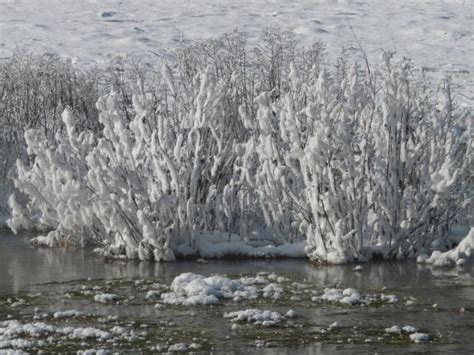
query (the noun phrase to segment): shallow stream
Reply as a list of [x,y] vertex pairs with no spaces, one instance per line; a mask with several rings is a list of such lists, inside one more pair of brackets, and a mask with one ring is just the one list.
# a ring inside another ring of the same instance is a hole
[[[462,269],[446,270],[434,269],[411,262],[362,264],[362,271],[354,271],[354,265],[316,267],[305,260],[181,261],[170,263],[108,262],[86,250],[34,249],[29,245],[27,236],[14,236],[4,232],[0,237],[0,349],[19,349],[28,352],[72,351],[98,349],[131,353],[178,350],[235,353],[307,354],[316,353],[446,352],[472,354],[474,350],[474,270],[472,265]],[[248,280],[259,296],[239,300],[222,298],[216,305],[172,305],[162,302],[161,294],[168,292],[174,277],[187,272],[204,275],[219,275],[241,282]],[[277,324],[266,326],[258,323],[224,318],[224,314],[245,309],[271,310],[283,316]],[[326,288],[355,289],[361,296],[359,301],[349,304],[324,298]],[[394,326],[411,326],[430,337],[417,344],[410,337],[410,332],[386,330]],[[262,289],[271,283],[282,290],[277,294],[266,294]],[[117,295],[115,299],[100,301],[95,296],[106,294]]]

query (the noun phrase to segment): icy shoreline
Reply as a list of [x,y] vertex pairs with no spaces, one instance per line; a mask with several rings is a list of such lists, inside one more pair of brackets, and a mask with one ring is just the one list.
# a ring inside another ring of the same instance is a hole
[[[194,248],[188,243],[179,244],[174,250],[173,254],[174,258],[168,260],[162,259],[162,261],[171,261],[175,259],[195,259],[199,262],[206,263],[208,259],[223,259],[227,258],[246,259],[263,259],[288,258],[309,259],[306,250],[307,242],[303,241],[292,243],[285,243],[277,246],[269,244],[259,246],[245,243],[239,236],[233,235],[231,241],[225,241],[229,235],[225,233],[214,233],[212,238],[201,235],[195,237]],[[465,237],[453,236],[451,240],[458,241],[455,247],[444,252],[434,249],[428,254],[423,254],[408,259],[415,259],[420,264],[427,264],[438,268],[461,267],[474,260],[474,227],[469,232]],[[94,252],[104,257],[120,260],[130,260],[137,259],[144,260],[138,251],[133,255],[127,254],[122,250],[123,254],[117,253],[118,248],[103,247],[105,248],[95,248]],[[57,242],[46,236],[39,236],[31,239],[32,244],[38,247],[57,247]],[[377,248],[367,249],[367,255],[377,255]],[[365,260],[353,260],[348,262],[356,263],[373,261],[370,257]],[[358,271],[364,269],[360,267],[353,270]],[[343,264],[348,261],[343,261],[335,264]]]

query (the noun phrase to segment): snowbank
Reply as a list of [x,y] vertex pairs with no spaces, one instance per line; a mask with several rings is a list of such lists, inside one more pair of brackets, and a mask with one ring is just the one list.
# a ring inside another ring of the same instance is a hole
[[473,227],[456,248],[445,252],[435,251],[432,253],[430,257],[426,256],[419,256],[417,260],[419,263],[423,263],[430,264],[436,267],[440,267],[463,266],[467,262],[472,260],[474,256],[474,227]]
[[232,235],[229,239],[229,235],[224,233],[213,233],[211,234],[202,234],[195,236],[194,243],[194,247],[191,247],[189,243],[185,243],[178,246],[175,251],[176,255],[184,257],[195,256],[203,258],[241,257],[254,258],[272,257],[299,258],[307,258],[305,251],[306,241],[291,243],[286,243],[279,245],[275,245],[268,243],[267,245],[259,246],[252,245],[243,241],[241,237],[237,235]]

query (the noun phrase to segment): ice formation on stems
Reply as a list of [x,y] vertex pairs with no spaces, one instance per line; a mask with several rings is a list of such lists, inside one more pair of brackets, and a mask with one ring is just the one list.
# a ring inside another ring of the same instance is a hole
[[435,244],[447,244],[447,232],[460,211],[470,203],[469,193],[462,186],[471,159],[469,153],[471,149],[470,126],[467,113],[457,111],[452,99],[449,82],[443,82],[438,91],[438,103],[431,100],[429,91],[411,78],[412,72],[408,60],[393,66],[390,53],[384,53],[384,65],[379,75],[364,74],[354,66],[347,71],[340,80],[323,70],[303,79],[292,66],[290,73],[290,87],[283,99],[272,102],[265,92],[257,98],[259,130],[255,150],[260,159],[254,180],[254,188],[258,193],[266,226],[276,234],[280,232],[288,237],[300,234],[307,236],[307,254],[314,260],[332,263],[369,259],[376,253],[386,257],[412,257]]
[[[468,112],[458,110],[453,101],[449,81],[442,83],[435,96],[415,75],[408,60],[393,65],[391,53],[384,53],[382,68],[376,72],[345,66],[332,73],[326,68],[313,64],[311,70],[302,71],[305,65],[289,64],[286,81],[278,76],[278,87],[255,93],[255,103],[249,107],[239,72],[234,72],[230,78],[211,67],[193,76],[190,85],[179,85],[186,74],[164,67],[161,93],[148,94],[140,81],[133,97],[133,115],[122,107],[118,93],[113,91],[97,102],[102,132],[98,134],[77,130],[73,113],[67,109],[63,115],[64,132],[57,132],[54,143],[43,140],[38,132],[30,130],[25,133],[31,164],[17,163],[16,189],[30,200],[26,206],[18,203],[14,196],[9,200],[12,213],[9,224],[13,231],[37,225],[51,232],[35,241],[52,245],[68,242],[100,244],[104,254],[143,260],[173,260],[178,250],[196,252],[216,235],[228,235],[228,244],[236,234],[242,247],[307,241],[306,254],[315,261],[334,263],[370,259],[376,253],[385,258],[413,257],[435,246],[447,244],[447,232],[458,215],[471,201],[463,183],[469,179],[468,169],[471,162],[471,129]],[[247,249],[240,253],[231,248],[234,254],[256,255]]]

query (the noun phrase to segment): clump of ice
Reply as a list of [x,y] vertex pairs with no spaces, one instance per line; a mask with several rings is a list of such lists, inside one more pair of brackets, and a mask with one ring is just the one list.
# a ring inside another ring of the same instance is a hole
[[[93,327],[74,327],[70,326],[64,327],[58,327],[41,322],[23,323],[17,320],[0,321],[0,349],[10,348],[21,349],[44,345],[44,340],[40,339],[52,336],[64,336],[71,340],[82,340],[93,339],[103,341],[112,338],[112,333],[104,330]],[[26,337],[34,339],[23,339]]]
[[161,297],[162,301],[167,304],[184,305],[207,305],[220,303],[220,299],[234,299],[239,300],[243,298],[247,298],[256,297],[256,292],[255,288],[246,287],[239,282],[222,276],[214,276],[206,277],[202,275],[190,273],[185,273],[176,277],[171,284],[171,292],[162,294]]
[[326,288],[324,291],[324,294],[321,296],[319,296],[319,300],[320,299],[333,302],[339,302],[342,298],[343,297],[341,289],[330,288]]
[[407,333],[415,333],[417,330],[418,329],[412,326],[407,325],[403,327],[402,330]]
[[184,352],[188,350],[188,348],[186,344],[184,343],[177,343],[168,347],[168,352]]
[[350,305],[355,305],[361,303],[362,297],[358,291],[354,289],[350,288],[344,289],[330,288],[326,288],[321,296],[317,296],[313,297],[313,301],[321,300],[338,303]]
[[374,294],[370,294],[362,295],[358,290],[351,288],[342,289],[338,288],[326,288],[321,295],[314,294],[311,300],[315,302],[319,302],[324,301],[333,303],[337,303],[347,305],[359,305],[357,304],[370,305],[375,302],[392,303],[396,303],[400,300],[396,295]]
[[74,328],[70,327],[61,328],[57,329],[57,332],[67,334],[69,338],[76,339],[80,339],[82,340],[94,338],[99,339],[107,339],[112,338],[112,333],[97,328],[91,327],[82,327]]
[[416,343],[420,343],[429,341],[430,338],[428,334],[422,333],[412,333],[414,334],[410,334],[410,340]]
[[94,297],[94,301],[102,303],[114,302],[118,300],[119,298],[120,297],[116,294],[108,293],[99,293],[101,294],[96,294]]
[[273,326],[285,321],[286,318],[278,312],[267,310],[248,309],[244,310],[225,313],[223,318],[229,319],[233,322],[243,322],[252,323],[256,325],[269,326]]
[[261,275],[257,275],[256,277],[243,277],[239,280],[242,284],[247,285],[264,285],[269,284],[269,282],[266,278]]
[[393,334],[393,333],[398,334],[402,333],[401,332],[401,328],[399,326],[395,325],[394,326],[387,328],[385,328],[385,332]]
[[348,288],[343,291],[343,296],[344,296],[339,302],[343,304],[353,305],[358,304],[361,302],[361,297],[360,293],[356,290],[351,288]]
[[65,311],[59,311],[54,313],[53,316],[55,319],[64,318],[72,318],[81,315],[81,312],[80,312],[76,310],[67,310]]
[[384,301],[388,303],[396,303],[400,300],[399,299],[396,295],[388,295],[382,294],[380,297],[382,301]]
[[272,298],[276,299],[280,298],[283,292],[283,288],[277,284],[273,283],[271,283],[269,284],[263,288],[263,296],[267,298]]

